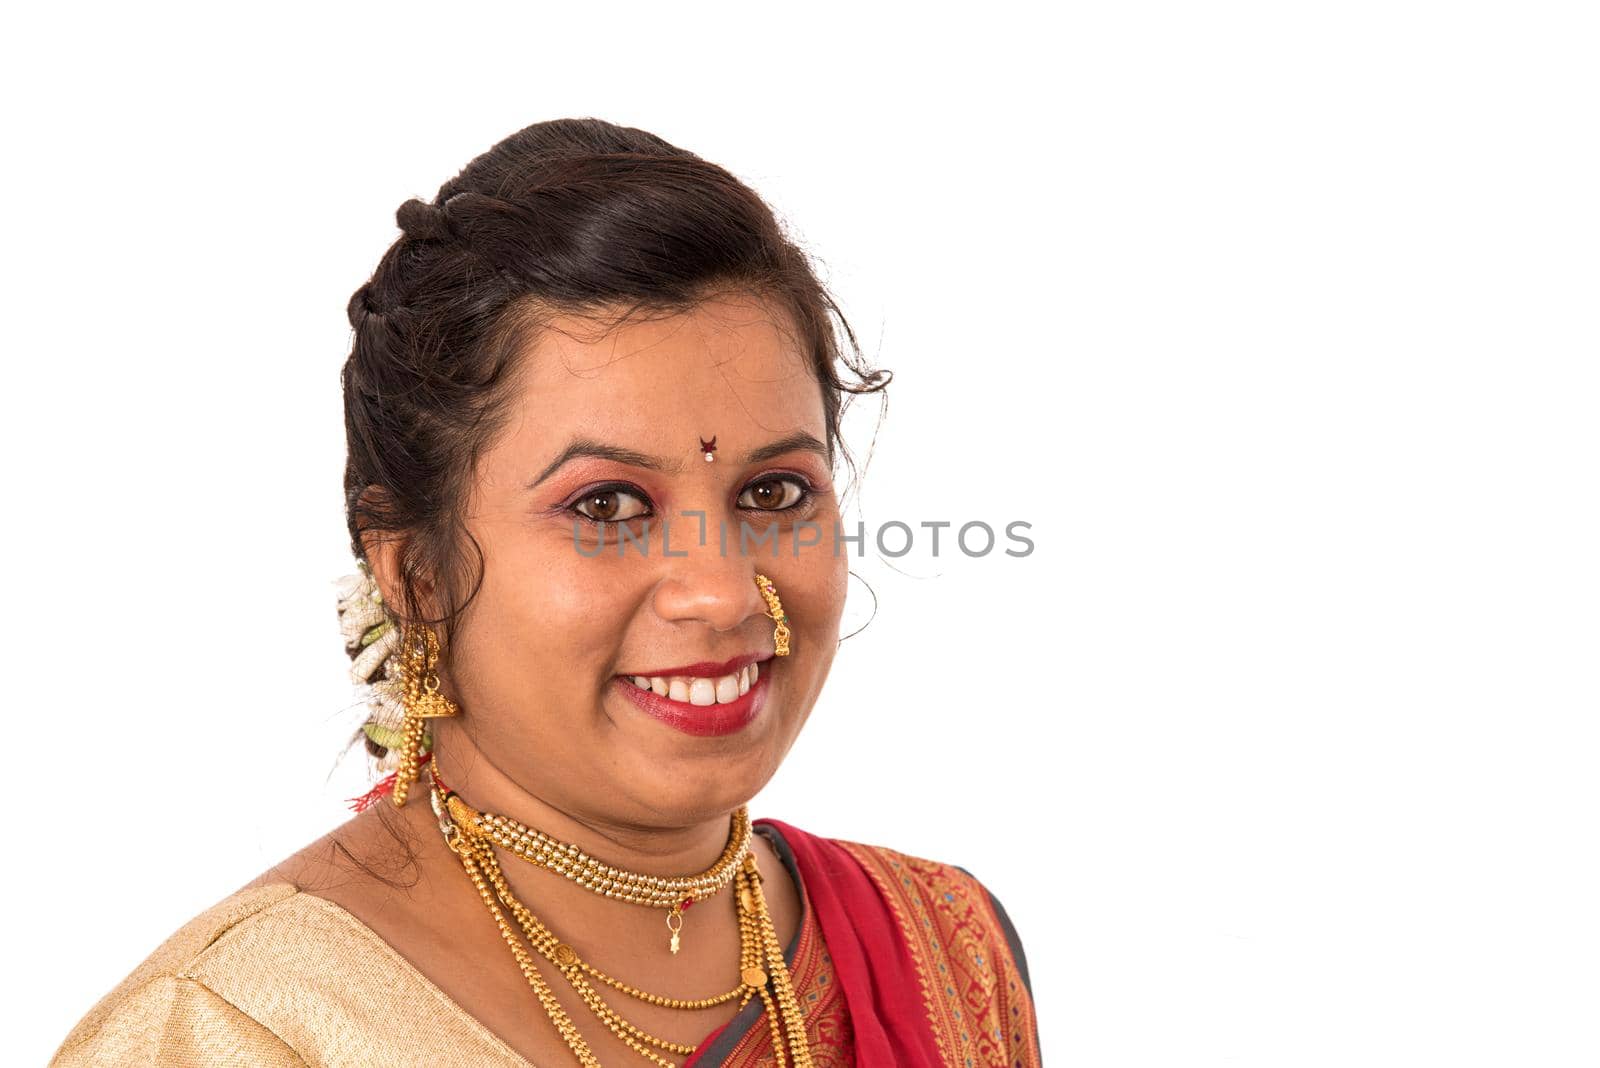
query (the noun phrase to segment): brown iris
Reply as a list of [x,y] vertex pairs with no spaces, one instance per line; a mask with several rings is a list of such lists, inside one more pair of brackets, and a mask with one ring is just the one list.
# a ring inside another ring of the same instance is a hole
[[651,514],[648,502],[638,491],[622,486],[601,486],[591,490],[569,507],[573,511],[593,521],[622,523]]
[[618,511],[619,506],[618,493],[611,491],[607,491],[594,494],[586,498],[587,512],[593,519],[605,521],[612,520]]
[[751,485],[747,491],[751,495],[755,507],[766,510],[777,510],[786,506],[786,492],[787,484],[785,480],[777,479],[768,479]]

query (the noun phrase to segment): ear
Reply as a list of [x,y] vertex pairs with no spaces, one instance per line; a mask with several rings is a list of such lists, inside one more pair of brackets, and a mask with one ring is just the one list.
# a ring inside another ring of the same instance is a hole
[[406,543],[401,537],[387,532],[379,533],[362,531],[362,542],[366,560],[381,593],[384,604],[398,615],[405,605],[401,594],[400,563]]
[[[402,593],[403,560],[410,540],[408,535],[396,531],[362,528],[360,535],[363,552],[386,606],[398,615],[406,608]],[[417,609],[425,614],[430,611],[433,590],[430,583],[419,576],[414,578],[414,594],[421,602]],[[372,486],[362,493],[360,507],[371,505],[375,511],[381,511],[381,505],[372,503],[382,498],[385,492],[381,487]]]

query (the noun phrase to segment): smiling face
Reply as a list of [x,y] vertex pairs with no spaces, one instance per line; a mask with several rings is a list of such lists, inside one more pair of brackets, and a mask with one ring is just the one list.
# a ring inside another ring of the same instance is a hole
[[[484,557],[483,587],[461,615],[447,655],[446,688],[464,710],[460,721],[439,722],[441,751],[463,730],[485,758],[529,793],[575,816],[619,825],[674,826],[712,818],[748,801],[772,776],[812,710],[835,653],[849,561],[835,539],[838,508],[825,449],[827,429],[818,383],[784,313],[754,297],[720,297],[678,316],[626,323],[603,336],[588,319],[556,318],[522,362],[505,430],[480,457],[464,518]],[[774,627],[754,575],[771,578],[792,633],[790,656],[774,657]]]

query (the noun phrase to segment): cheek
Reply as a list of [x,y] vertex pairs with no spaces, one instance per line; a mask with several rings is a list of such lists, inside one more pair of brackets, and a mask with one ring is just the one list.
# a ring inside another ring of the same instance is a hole
[[[822,544],[803,550],[798,558],[785,562],[787,582],[778,587],[781,595],[786,585],[792,592],[794,623],[821,638],[836,637],[843,611],[848,587],[849,560],[842,548],[836,555],[832,537],[824,537]],[[791,607],[786,600],[786,611]],[[802,611],[806,618],[800,619]]]
[[605,674],[617,650],[617,637],[624,632],[631,609],[626,590],[616,581],[599,581],[594,561],[577,560],[572,552],[528,552],[498,555],[488,562],[482,597],[485,609],[474,619],[485,661],[494,664],[503,685],[529,692],[592,690],[598,676]]
[[552,560],[529,576],[525,612],[529,620],[528,641],[541,649],[541,659],[558,659],[564,672],[583,685],[591,684],[584,669],[609,664],[617,651],[619,636],[624,633],[633,608],[625,584],[616,580],[604,581],[592,562],[568,560]]

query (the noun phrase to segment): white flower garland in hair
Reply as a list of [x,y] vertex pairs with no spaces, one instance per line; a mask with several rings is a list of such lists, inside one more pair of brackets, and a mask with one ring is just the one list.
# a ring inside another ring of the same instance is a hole
[[384,756],[376,760],[377,770],[386,773],[398,768],[403,715],[403,678],[398,656],[401,640],[400,630],[384,610],[381,593],[367,563],[358,560],[358,572],[337,579],[339,624],[346,650],[352,656],[351,677],[357,688],[358,697],[367,705],[368,716],[360,731],[372,742],[385,750]]

